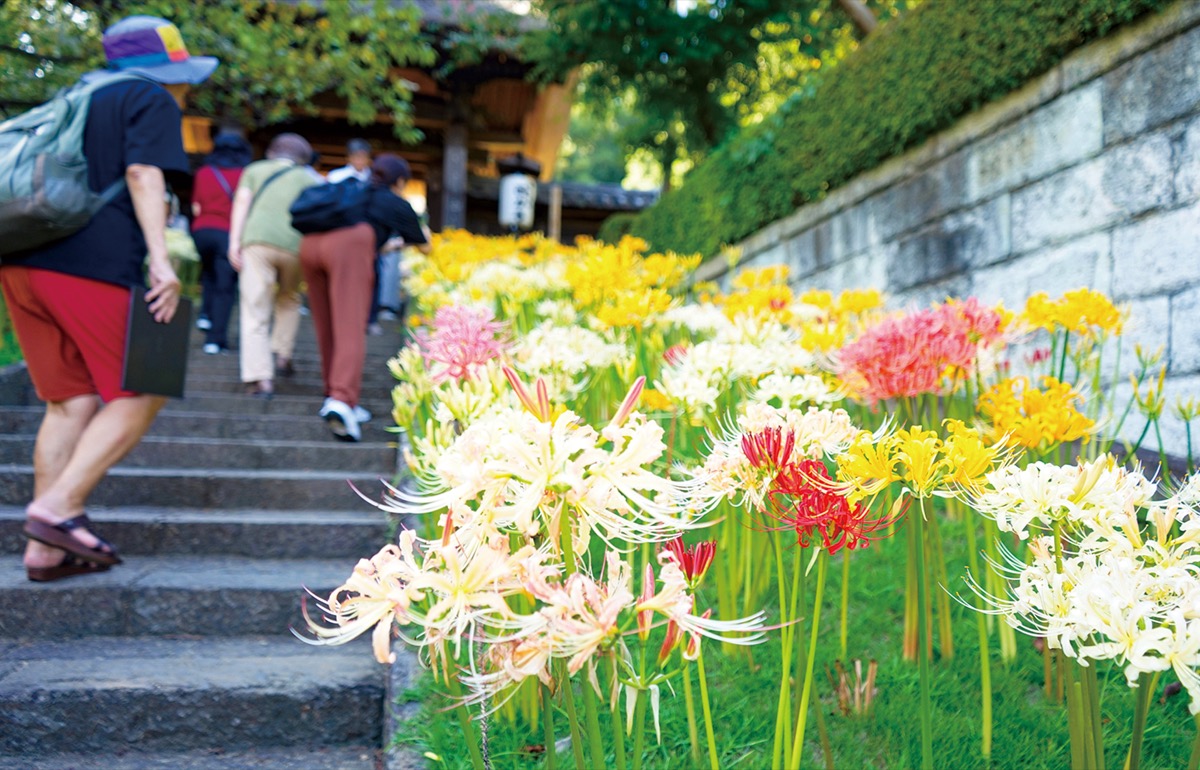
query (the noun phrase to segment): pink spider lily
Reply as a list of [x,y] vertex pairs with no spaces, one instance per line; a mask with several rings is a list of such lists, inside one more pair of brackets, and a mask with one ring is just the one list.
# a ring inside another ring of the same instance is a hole
[[498,336],[506,326],[494,320],[493,312],[487,308],[478,308],[456,305],[439,308],[435,314],[433,334],[418,337],[418,344],[431,369],[434,382],[441,382],[450,379],[461,380],[471,378],[475,369],[500,356],[508,343]]

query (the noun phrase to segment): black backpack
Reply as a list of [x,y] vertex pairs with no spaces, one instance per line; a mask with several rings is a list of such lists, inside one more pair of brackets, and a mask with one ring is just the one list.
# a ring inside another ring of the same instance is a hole
[[347,227],[366,221],[367,185],[355,178],[336,183],[318,184],[302,191],[289,208],[292,227],[303,234],[320,233]]

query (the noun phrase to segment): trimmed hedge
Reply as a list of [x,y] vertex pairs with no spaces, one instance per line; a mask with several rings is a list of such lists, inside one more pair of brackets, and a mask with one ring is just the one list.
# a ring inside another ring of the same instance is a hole
[[684,184],[635,218],[631,232],[648,240],[653,248],[711,255],[765,226],[945,128],[965,113],[1008,93],[1055,65],[1070,51],[1145,13],[1169,5],[1173,0],[930,0],[881,29],[819,82],[809,95],[796,95],[768,119],[735,135],[689,174]]

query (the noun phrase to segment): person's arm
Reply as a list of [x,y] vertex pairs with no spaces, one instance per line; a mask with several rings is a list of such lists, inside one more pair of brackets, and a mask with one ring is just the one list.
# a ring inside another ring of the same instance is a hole
[[254,194],[248,187],[239,185],[235,194],[231,208],[228,257],[230,263],[236,271],[240,271],[242,267],[241,243],[247,216]]
[[423,254],[429,254],[432,249],[430,242],[431,238],[428,228],[421,224],[419,219],[409,204],[402,197],[391,191],[392,197],[384,207],[386,219],[385,226],[389,228],[392,234],[400,238],[404,246],[415,248]]
[[150,310],[158,322],[165,323],[170,321],[177,309],[181,290],[181,284],[170,262],[167,250],[165,233],[166,225],[166,208],[164,204],[166,189],[164,174],[159,167],[141,164],[131,164],[126,168],[125,179],[132,200],[136,218],[146,241],[149,259],[148,264],[148,275],[150,288],[146,295]]

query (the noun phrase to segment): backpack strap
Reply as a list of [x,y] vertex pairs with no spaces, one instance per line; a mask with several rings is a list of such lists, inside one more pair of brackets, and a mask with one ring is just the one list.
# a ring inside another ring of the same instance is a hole
[[[85,74],[82,79],[73,85],[63,89],[62,94],[78,89],[90,99],[91,95],[99,89],[121,81],[140,80],[162,86],[147,76],[134,72],[101,70]],[[123,176],[113,182],[100,193],[97,202],[97,211],[113,202],[126,188],[126,182]]]
[[211,170],[219,185],[231,200],[234,198],[234,193],[228,181],[217,166],[211,165],[206,167]]

